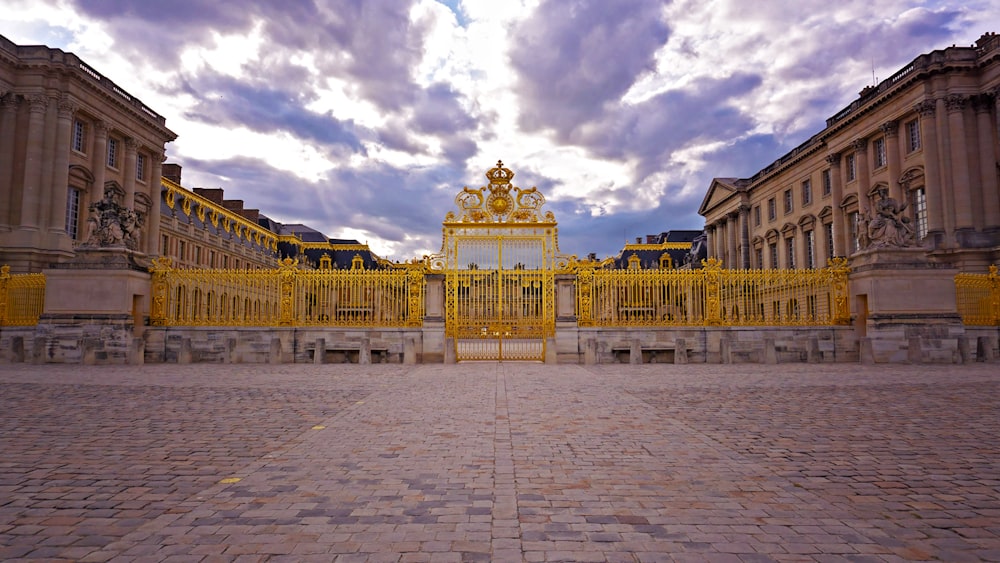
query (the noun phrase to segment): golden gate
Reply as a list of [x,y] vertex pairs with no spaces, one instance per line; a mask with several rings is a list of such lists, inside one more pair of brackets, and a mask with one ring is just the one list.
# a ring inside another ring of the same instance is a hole
[[560,254],[557,245],[557,224],[551,212],[540,212],[545,199],[536,188],[522,189],[512,184],[513,172],[499,163],[486,174],[489,184],[477,189],[464,188],[455,198],[459,212],[448,212],[443,223],[443,243],[441,253],[430,258],[430,268],[445,273],[446,336],[454,347],[456,360],[544,360],[547,340],[555,334],[554,273],[564,268],[572,258]]

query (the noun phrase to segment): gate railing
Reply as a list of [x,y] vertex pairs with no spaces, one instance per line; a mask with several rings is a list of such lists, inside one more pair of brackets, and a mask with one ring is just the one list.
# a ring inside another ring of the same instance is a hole
[[258,270],[204,270],[171,268],[169,260],[159,259],[151,268],[153,288],[150,316],[151,324],[163,326],[310,326],[379,327],[412,327],[421,325],[424,311],[424,278],[422,269],[344,270],[299,270],[293,260],[284,260],[278,269]]
[[10,274],[10,266],[4,264],[0,269],[0,326],[33,326],[38,324],[39,318],[43,311],[45,292],[45,275],[40,273],[22,274]]
[[975,326],[993,326],[1000,325],[1000,278],[997,265],[991,265],[987,274],[960,273],[955,277],[957,309],[964,325]]
[[696,270],[605,270],[581,264],[577,271],[577,317],[579,326],[629,327],[722,325],[727,326],[819,326],[850,323],[847,283],[848,268],[844,259],[833,259],[825,269],[773,270],[723,270],[717,259],[703,261],[704,268]]

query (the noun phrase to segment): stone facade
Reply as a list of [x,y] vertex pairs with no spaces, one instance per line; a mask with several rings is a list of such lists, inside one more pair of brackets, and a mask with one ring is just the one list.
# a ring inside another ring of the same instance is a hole
[[74,245],[88,240],[95,233],[89,217],[100,218],[99,204],[110,196],[135,214],[136,228],[130,243],[140,252],[156,254],[159,237],[159,182],[165,145],[177,136],[165,126],[165,119],[72,54],[44,46],[17,46],[0,35],[0,192],[6,200],[0,207],[0,263],[9,264],[14,272],[34,272],[74,257]]
[[[861,92],[858,99],[827,120],[826,128],[749,178],[714,178],[699,211],[705,217],[709,256],[721,259],[725,268],[788,268],[823,267],[831,256],[850,256],[870,246],[916,246],[925,250],[928,259],[951,265],[961,271],[984,273],[988,264],[1000,261],[1000,183],[997,176],[1000,159],[1000,35],[985,34],[971,47],[954,46],[920,55],[888,79]],[[887,232],[879,217],[894,215],[902,221]]]

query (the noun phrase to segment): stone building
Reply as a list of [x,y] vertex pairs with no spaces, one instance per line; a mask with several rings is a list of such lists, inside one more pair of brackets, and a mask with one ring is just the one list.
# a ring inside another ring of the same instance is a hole
[[[157,202],[165,144],[177,137],[166,127],[164,118],[71,53],[44,46],[19,46],[0,35],[0,264],[9,264],[14,272],[39,272],[43,267],[73,259],[75,246],[97,237],[98,223],[109,205],[131,210],[130,220],[112,238],[133,250],[150,254],[158,253],[160,208]],[[103,208],[91,210],[91,205],[107,201]]]
[[748,178],[714,178],[698,212],[705,217],[709,256],[721,259],[725,268],[808,268],[825,266],[827,259],[837,256],[848,257],[870,247],[922,247],[928,260],[965,271],[985,272],[987,265],[1000,260],[1000,184],[997,173],[1000,160],[1000,36],[988,32],[970,47],[953,46],[921,55],[877,86],[866,87],[849,105],[826,120],[826,127],[791,151]]

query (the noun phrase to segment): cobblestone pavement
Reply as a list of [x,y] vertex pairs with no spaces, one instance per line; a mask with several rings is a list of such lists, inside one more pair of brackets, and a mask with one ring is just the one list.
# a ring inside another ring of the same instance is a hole
[[1000,370],[995,366],[724,365],[563,366],[475,363],[454,366],[254,365],[40,366],[0,365],[0,560],[153,561],[895,561],[903,560],[1000,561]]

